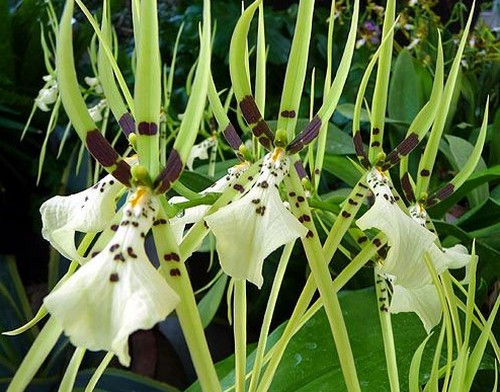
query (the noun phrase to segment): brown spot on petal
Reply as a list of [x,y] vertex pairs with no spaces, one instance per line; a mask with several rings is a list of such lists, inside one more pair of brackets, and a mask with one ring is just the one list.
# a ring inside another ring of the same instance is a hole
[[112,273],[109,278],[110,282],[118,282],[119,280],[119,275],[116,273]]
[[181,276],[181,271],[179,269],[175,268],[170,270],[170,276]]
[[122,115],[118,121],[119,124],[125,135],[127,136],[131,133],[135,133],[135,122],[131,114],[127,112]]
[[296,116],[296,112],[293,110],[284,110],[281,112],[281,116],[285,118],[295,118]]

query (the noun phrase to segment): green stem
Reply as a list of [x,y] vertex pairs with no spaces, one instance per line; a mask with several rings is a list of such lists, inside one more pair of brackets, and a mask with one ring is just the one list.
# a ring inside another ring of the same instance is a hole
[[284,249],[277,268],[268,300],[261,328],[257,347],[255,357],[250,384],[249,392],[255,392],[257,387],[263,363],[265,350],[267,343],[267,339],[269,332],[274,311],[283,279],[295,242],[294,241],[285,245]]
[[397,361],[393,331],[391,319],[391,315],[388,310],[388,288],[385,280],[381,278],[376,269],[374,270],[375,280],[376,296],[379,304],[378,311],[381,326],[387,369],[391,391],[391,392],[400,391]]
[[233,328],[234,332],[235,352],[235,392],[245,392],[246,358],[246,344],[247,340],[246,331],[246,313],[247,309],[246,288],[246,280],[235,279],[234,284],[234,293],[233,302],[234,312],[234,323]]
[[[349,339],[338,297],[333,287],[329,269],[325,257],[314,223],[311,221],[303,223],[309,230],[307,236],[302,241],[309,265],[322,298],[333,336],[348,391],[361,391],[355,366],[352,350],[350,346]],[[297,216],[311,215],[311,211],[305,199],[304,191],[299,177],[295,170],[291,170],[289,177],[286,177],[284,181],[287,189],[295,192],[297,196],[297,200],[305,200],[291,205],[292,212]]]
[[[175,264],[176,274],[171,274],[170,267],[163,258],[164,254],[175,252],[179,256],[179,250],[172,232],[170,225],[164,225],[153,226],[153,233],[160,262],[160,267],[159,271],[166,280],[170,286],[174,289],[181,299],[176,308],[176,313],[180,323],[191,357],[196,372],[203,391],[212,392],[221,391],[221,388],[207,342],[198,309],[193,289],[191,285],[188,272],[183,258]],[[158,218],[167,218],[165,212],[162,208]]]

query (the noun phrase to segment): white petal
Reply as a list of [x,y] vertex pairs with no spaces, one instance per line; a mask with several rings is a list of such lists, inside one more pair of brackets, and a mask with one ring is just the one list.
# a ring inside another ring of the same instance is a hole
[[215,213],[205,217],[205,221],[216,237],[216,246],[221,266],[225,273],[237,279],[245,279],[253,283],[260,288],[263,282],[262,267],[265,258],[272,252],[281,246],[299,237],[307,235],[307,230],[285,207],[275,186],[281,181],[287,169],[287,161],[276,161],[276,156],[268,154],[264,160],[262,169],[254,187],[240,199],[220,209]]
[[429,284],[417,289],[408,289],[399,285],[395,285],[389,310],[392,313],[409,312],[413,312],[417,314],[421,320],[427,333],[431,331],[433,327],[439,323],[442,314],[442,310],[437,291],[433,284]]
[[458,244],[450,248],[444,248],[441,250],[435,245],[432,246],[429,251],[429,255],[435,267],[438,274],[440,274],[447,269],[457,269],[466,267],[466,271],[465,276],[461,283],[464,284],[468,284],[469,280],[469,271],[467,267],[470,263],[471,259],[471,255],[469,255],[466,247],[460,244]]
[[177,305],[179,298],[151,264],[144,250],[144,237],[156,217],[154,199],[150,199],[150,203],[142,203],[132,199],[124,210],[124,216],[114,238],[104,250],[87,263],[82,266],[62,285],[45,298],[44,303],[49,311],[59,322],[73,345],[94,351],[105,350],[116,354],[123,366],[130,366],[130,357],[128,351],[128,336],[135,331],[150,329],[158,322],[163,320]]
[[188,157],[186,161],[186,166],[189,170],[193,170],[193,165],[194,159],[198,158],[203,160],[208,159],[208,149],[216,145],[216,139],[213,137],[211,137],[198,144],[195,144],[191,149]]
[[42,220],[42,235],[57,250],[65,257],[71,260],[83,260],[76,251],[75,240],[75,231],[86,233],[102,231],[111,221],[115,213],[115,198],[123,185],[114,179],[111,175],[108,175],[92,187],[78,193],[67,196],[56,196],[44,202],[40,208]]
[[375,203],[364,215],[357,220],[357,225],[363,230],[371,228],[377,228],[387,236],[389,248],[385,261],[381,269],[381,273],[393,275],[395,280],[395,284],[403,285],[407,288],[417,288],[432,281],[431,277],[424,260],[424,254],[432,245],[437,238],[435,234],[421,226],[402,211],[395,203],[387,181],[375,168],[375,172],[369,172],[368,183],[375,196]]

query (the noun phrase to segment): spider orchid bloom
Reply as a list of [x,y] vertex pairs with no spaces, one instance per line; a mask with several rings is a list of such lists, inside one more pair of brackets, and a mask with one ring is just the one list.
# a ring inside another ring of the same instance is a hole
[[123,215],[113,238],[103,250],[77,270],[69,279],[54,290],[44,299],[44,303],[49,312],[60,324],[73,345],[94,351],[103,350],[114,353],[122,365],[129,367],[128,336],[138,330],[152,328],[156,323],[165,319],[174,309],[179,301],[179,297],[160,275],[149,260],[144,247],[145,236],[155,221],[158,209],[158,200],[147,187],[139,186],[131,196],[123,210]]
[[[202,220],[207,211],[212,206],[208,205],[198,205],[181,211],[176,217],[169,220],[178,244],[181,243],[184,232],[185,226]],[[244,161],[228,169],[227,174],[212,184],[212,185],[200,192],[200,195],[206,195],[212,193],[223,193],[228,188],[234,185],[242,173],[244,173],[250,166],[249,162]],[[174,196],[169,199],[169,203],[174,205],[180,203],[189,201],[188,199],[182,196]]]
[[42,236],[61,254],[70,260],[76,260],[81,264],[85,260],[77,251],[75,243],[75,232],[99,232],[104,230],[111,221],[115,215],[116,197],[123,187],[110,173],[91,187],[75,194],[66,196],[55,196],[43,203],[40,209],[42,220]]
[[50,111],[49,105],[53,104],[57,100],[58,94],[58,87],[57,82],[54,76],[50,75],[46,75],[42,77],[46,83],[44,87],[40,89],[38,95],[35,99],[35,103],[40,110],[46,112]]
[[425,222],[419,211],[411,210],[412,218],[406,214],[396,205],[396,201],[391,191],[388,179],[379,169],[373,168],[368,174],[367,179],[368,185],[375,197],[375,201],[372,207],[361,217],[357,221],[357,225],[363,230],[375,227],[383,232],[388,238],[389,251],[383,263],[379,268],[380,274],[387,277],[391,281],[393,288],[393,292],[389,311],[393,313],[413,311],[419,316],[428,332],[440,321],[442,311],[437,291],[432,282],[432,277],[427,267],[425,257],[429,258],[438,275],[450,268],[461,268],[470,260],[470,256],[464,254],[464,247],[458,246],[448,249],[440,250],[435,243],[437,236],[424,227]]
[[188,157],[186,161],[186,166],[189,170],[193,171],[193,164],[195,159],[205,160],[209,158],[208,154],[208,150],[216,146],[217,142],[216,136],[212,136],[199,143],[194,145],[191,149]]
[[103,90],[99,80],[97,77],[92,77],[86,76],[84,79],[85,82],[89,87],[92,90],[97,94],[102,94],[103,92]]
[[88,109],[89,114],[94,122],[98,122],[102,121],[103,117],[103,111],[106,107],[107,105],[106,100],[102,99],[96,104]]
[[[273,152],[268,153],[264,158],[260,172],[252,188],[239,199],[213,213],[205,217],[205,221],[216,237],[216,248],[222,268],[226,274],[236,279],[246,279],[260,288],[263,282],[262,271],[263,262],[268,255],[279,247],[299,237],[304,237],[308,231],[290,212],[285,206],[280,197],[278,187],[284,176],[288,173],[289,159],[285,154],[285,150],[280,147],[276,147]],[[240,187],[239,191],[244,192],[244,188]]]

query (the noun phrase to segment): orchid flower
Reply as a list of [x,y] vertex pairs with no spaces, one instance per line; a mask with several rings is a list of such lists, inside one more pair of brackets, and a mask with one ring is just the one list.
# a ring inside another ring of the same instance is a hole
[[217,143],[217,140],[215,136],[212,136],[199,143],[194,145],[193,146],[186,161],[186,166],[189,170],[193,170],[193,164],[195,159],[205,160],[209,158],[208,154],[208,150],[215,147]]
[[[210,207],[210,205],[204,204],[184,209],[176,216],[170,219],[169,221],[178,244],[181,242],[183,237],[185,226],[202,220],[204,216]],[[207,188],[201,191],[199,195],[204,196],[213,193],[221,193],[228,188],[234,185],[241,175],[243,173],[248,169],[250,165],[248,161],[243,161],[228,169],[227,174],[215,182]],[[174,205],[188,201],[188,199],[182,196],[174,196],[169,199],[170,204]]]
[[308,231],[291,213],[285,206],[279,194],[279,185],[289,170],[289,157],[285,156],[285,148],[277,147],[273,151],[267,154],[264,158],[260,172],[251,189],[246,194],[243,186],[237,190],[244,193],[241,198],[205,217],[205,221],[216,237],[216,247],[222,268],[224,272],[236,279],[245,279],[253,283],[260,288],[263,282],[262,271],[263,261],[271,252],[297,238],[305,236]]
[[105,99],[101,99],[97,104],[89,108],[88,110],[91,117],[94,122],[98,122],[102,121],[103,117],[103,110],[106,108],[107,104]]
[[46,83],[44,87],[40,89],[38,95],[35,99],[35,102],[38,108],[43,111],[46,112],[50,111],[49,105],[50,105],[56,102],[58,95],[58,85],[55,77],[51,75],[46,75],[42,77]]
[[[174,310],[179,300],[178,296],[155,269],[145,252],[144,243],[146,235],[155,221],[158,210],[158,200],[146,186],[139,186],[130,197],[124,208],[121,220],[112,239],[104,249],[77,270],[69,279],[45,297],[44,303],[50,313],[60,324],[73,345],[91,350],[104,350],[115,353],[122,365],[129,366],[128,337],[133,332],[142,329],[150,329]],[[72,217],[80,224],[78,228],[92,226],[92,218],[102,222],[102,218],[91,213],[87,207],[93,205],[98,195],[104,194],[108,205],[114,189],[105,179],[89,190],[70,197],[71,201],[54,200],[44,211],[54,209],[58,214],[51,215],[65,218]],[[64,211],[76,207],[79,211],[79,215],[74,211]],[[59,202],[58,208],[51,208]],[[78,225],[70,223],[73,229]]]
[[419,316],[428,332],[440,321],[442,311],[437,292],[426,264],[425,257],[429,258],[435,270],[438,275],[448,269],[464,267],[469,261],[471,257],[464,252],[465,248],[459,245],[449,249],[440,249],[435,243],[438,239],[436,235],[424,227],[422,223],[422,212],[413,208],[409,217],[396,203],[396,199],[393,195],[387,176],[378,168],[374,168],[367,174],[367,183],[375,198],[373,206],[361,217],[357,221],[357,225],[363,230],[371,228],[377,228],[387,236],[389,249],[385,259],[379,269],[380,274],[388,278],[394,288],[389,312],[393,313],[414,311]]

